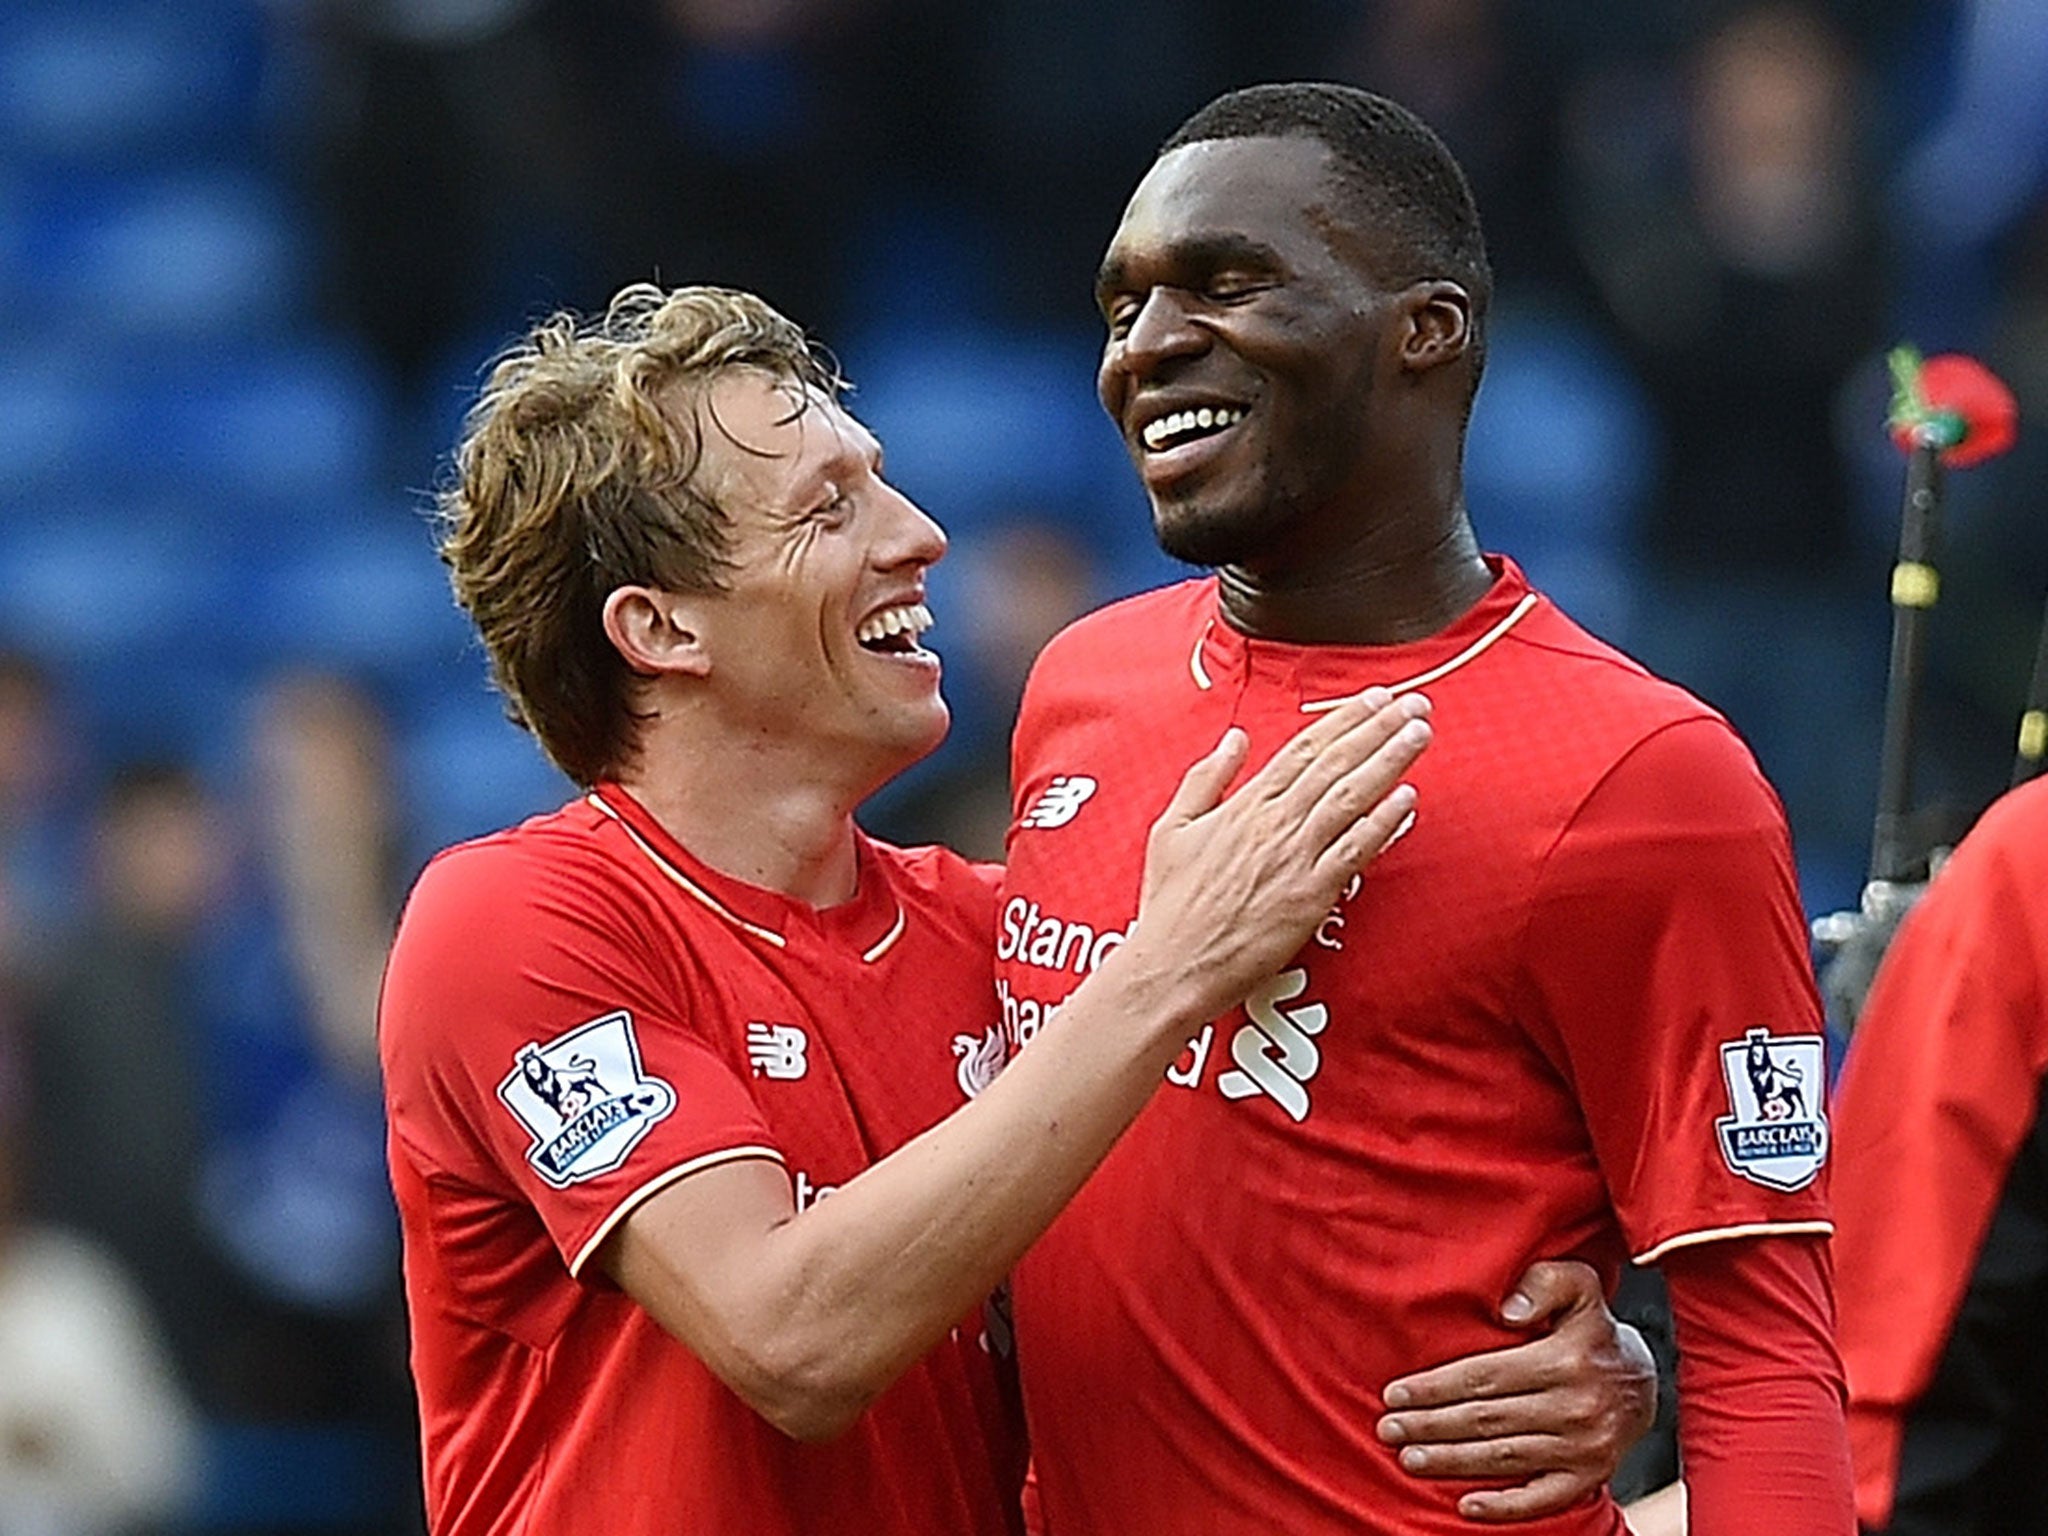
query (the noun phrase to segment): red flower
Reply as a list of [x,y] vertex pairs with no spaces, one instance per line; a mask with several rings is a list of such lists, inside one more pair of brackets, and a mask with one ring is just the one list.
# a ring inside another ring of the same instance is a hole
[[1888,426],[1893,441],[1905,452],[1922,445],[1940,447],[1943,465],[1963,469],[2007,451],[2017,438],[2017,400],[2006,385],[1975,359],[1959,354],[1944,354],[1922,360],[1909,348],[1898,348],[1890,358],[1896,390]]

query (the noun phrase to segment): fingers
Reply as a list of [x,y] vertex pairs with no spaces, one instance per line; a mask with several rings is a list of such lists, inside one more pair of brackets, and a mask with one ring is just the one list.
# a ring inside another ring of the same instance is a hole
[[1554,1317],[1581,1312],[1604,1305],[1604,1294],[1597,1274],[1590,1266],[1575,1260],[1538,1260],[1526,1270],[1501,1308],[1502,1319],[1516,1326],[1532,1326]]
[[1636,1536],[1685,1536],[1689,1526],[1685,1484],[1676,1481],[1627,1505],[1622,1509],[1629,1529]]
[[1553,1334],[1530,1342],[1464,1358],[1392,1381],[1382,1393],[1389,1410],[1439,1408],[1447,1405],[1510,1397],[1543,1391],[1572,1380],[1569,1346],[1559,1346]]
[[1380,781],[1372,792],[1355,801],[1360,813],[1391,786],[1396,775],[1382,775],[1376,766],[1399,756],[1411,763],[1429,737],[1425,721],[1433,708],[1427,696],[1409,693],[1396,700],[1381,690],[1369,690],[1295,736],[1246,788],[1278,799],[1297,815],[1306,815],[1348,780],[1356,782],[1361,770]]
[[1226,731],[1214,749],[1187,769],[1167,806],[1155,823],[1155,827],[1183,825],[1214,809],[1223,799],[1225,790],[1242,767],[1249,750],[1249,737],[1243,729],[1233,726]]
[[1319,876],[1338,881],[1364,867],[1402,833],[1415,814],[1417,793],[1412,785],[1398,783],[1372,809],[1341,832],[1317,859],[1316,868]]
[[1485,1523],[1518,1522],[1561,1512],[1585,1497],[1594,1487],[1592,1480],[1569,1473],[1555,1472],[1541,1475],[1521,1486],[1508,1489],[1475,1491],[1460,1497],[1458,1511],[1465,1519]]
[[1326,747],[1317,765],[1281,791],[1279,803],[1290,817],[1298,819],[1323,877],[1347,878],[1388,844],[1402,829],[1415,807],[1414,790],[1398,783],[1431,741],[1427,699],[1412,695],[1366,719]]
[[1474,1400],[1435,1408],[1417,1408],[1388,1413],[1380,1419],[1375,1430],[1383,1443],[1406,1447],[1432,1447],[1440,1451],[1463,1445],[1502,1444],[1520,1437],[1540,1437],[1551,1447],[1552,1460],[1535,1464],[1544,1468],[1555,1467],[1566,1436],[1582,1432],[1595,1416],[1589,1406],[1562,1389],[1548,1393],[1525,1394],[1518,1397]]
[[1465,1442],[1403,1446],[1397,1455],[1403,1470],[1415,1476],[1434,1479],[1489,1480],[1557,1474],[1584,1478],[1587,1474],[1566,1469],[1572,1460],[1556,1437],[1533,1434]]

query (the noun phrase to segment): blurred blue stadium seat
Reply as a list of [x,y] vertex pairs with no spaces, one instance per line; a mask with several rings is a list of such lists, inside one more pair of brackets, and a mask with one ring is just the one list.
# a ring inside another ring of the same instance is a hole
[[469,643],[469,627],[451,596],[426,523],[401,507],[376,509],[387,514],[372,521],[297,519],[285,531],[285,544],[250,577],[246,599],[250,640],[272,664],[311,665],[365,675],[405,690],[424,672],[439,686],[463,658]]
[[261,8],[248,0],[10,0],[0,11],[0,160],[80,167],[185,159],[250,137],[260,110],[263,40]]
[[142,484],[164,483],[215,496],[282,502],[303,499],[323,501],[377,484],[387,407],[380,382],[354,353],[328,344],[286,343],[187,351],[117,374],[118,397],[102,461]]
[[13,173],[0,188],[0,311],[17,334],[64,334],[114,351],[141,341],[252,336],[286,325],[304,308],[308,250],[298,214],[280,188],[252,168],[186,166],[145,173],[131,171]]
[[954,534],[971,541],[980,527],[1020,516],[1065,527],[1104,563],[1115,594],[1187,574],[1156,552],[1142,496],[1118,439],[1095,403],[1092,388],[1096,358],[1092,343],[1075,338],[964,327],[943,331],[906,324],[870,333],[847,352],[846,366],[857,387],[849,406],[884,441],[890,478]]
[[174,507],[89,502],[37,505],[35,516],[11,517],[0,531],[0,637],[61,659],[92,660],[123,657],[136,666],[162,660],[165,639],[204,631],[232,610],[232,592],[220,551]]
[[370,1530],[392,1505],[392,1492],[411,1473],[402,1456],[374,1427],[348,1424],[299,1425],[222,1420],[204,1426],[198,1496],[181,1527],[190,1533]]
[[104,430],[104,394],[76,361],[43,349],[0,347],[0,488],[0,511],[11,524],[30,512],[37,497],[70,485],[81,484],[97,472],[87,452]]

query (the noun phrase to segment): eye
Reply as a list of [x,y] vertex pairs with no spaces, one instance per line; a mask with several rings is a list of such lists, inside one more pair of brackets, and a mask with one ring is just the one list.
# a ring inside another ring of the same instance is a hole
[[1119,340],[1128,334],[1142,306],[1135,297],[1123,296],[1106,302],[1102,308],[1110,339]]
[[811,521],[832,527],[842,525],[851,514],[852,506],[851,499],[845,491],[837,486],[830,486],[826,497],[809,510],[808,516]]
[[1243,273],[1225,273],[1212,278],[1205,286],[1204,295],[1213,302],[1225,304],[1241,303],[1265,291],[1272,285],[1269,281]]

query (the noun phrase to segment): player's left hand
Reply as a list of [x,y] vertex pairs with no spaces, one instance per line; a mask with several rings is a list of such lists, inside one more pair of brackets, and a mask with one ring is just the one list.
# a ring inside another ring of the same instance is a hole
[[1403,1469],[1424,1478],[1524,1479],[1512,1487],[1466,1493],[1458,1502],[1461,1516],[1480,1522],[1520,1521],[1564,1510],[1605,1483],[1654,1417],[1657,1393],[1656,1365],[1641,1335],[1608,1312],[1594,1271],[1574,1261],[1539,1261],[1525,1273],[1500,1313],[1508,1325],[1529,1330],[1555,1322],[1549,1334],[1525,1344],[1469,1357],[1389,1383],[1382,1395],[1389,1409],[1376,1426],[1380,1440],[1398,1447]]

